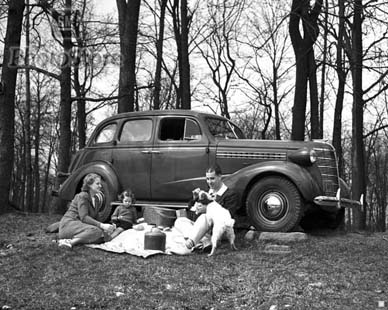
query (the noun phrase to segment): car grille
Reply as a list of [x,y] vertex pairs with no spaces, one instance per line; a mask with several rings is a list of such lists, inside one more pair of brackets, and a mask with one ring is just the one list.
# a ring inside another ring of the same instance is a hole
[[322,182],[324,194],[328,196],[335,196],[337,192],[339,186],[338,181],[339,183],[338,176],[338,170],[335,153],[334,149],[324,148],[313,148],[317,154],[317,166],[319,167],[322,178]]

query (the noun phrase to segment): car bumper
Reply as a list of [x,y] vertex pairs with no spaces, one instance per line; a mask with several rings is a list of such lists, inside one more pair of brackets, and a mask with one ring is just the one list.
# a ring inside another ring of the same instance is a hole
[[363,203],[363,193],[361,196],[359,201],[341,197],[341,192],[339,188],[335,197],[329,196],[318,196],[314,198],[314,203],[319,206],[326,208],[334,209],[338,210],[342,208],[358,208],[362,207]]

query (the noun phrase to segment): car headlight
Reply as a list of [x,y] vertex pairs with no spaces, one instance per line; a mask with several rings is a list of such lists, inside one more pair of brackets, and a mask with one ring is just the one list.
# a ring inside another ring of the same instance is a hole
[[299,149],[288,154],[288,159],[291,161],[300,165],[308,166],[314,164],[317,160],[317,156],[316,152],[312,149],[305,147],[300,149]]
[[315,163],[317,160],[317,154],[312,148],[310,151],[310,160],[311,164]]

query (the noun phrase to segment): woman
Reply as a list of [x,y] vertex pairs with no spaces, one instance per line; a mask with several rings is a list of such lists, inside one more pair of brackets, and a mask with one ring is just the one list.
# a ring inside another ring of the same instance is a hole
[[[231,216],[233,217],[239,206],[239,199],[238,194],[224,184],[222,180],[222,173],[219,166],[215,165],[208,168],[206,172],[206,181],[209,187],[209,191],[208,192],[213,199],[224,208],[230,211]],[[202,209],[196,210],[200,215],[194,223],[189,223],[183,218],[178,218],[175,225],[187,238],[186,247],[191,250],[194,246],[198,246],[199,241],[202,241],[202,246],[207,248],[211,245],[209,238],[205,237],[206,233],[211,230],[211,223],[206,215],[206,206],[202,206]],[[189,207],[193,206],[195,202],[195,197],[198,193],[199,189],[193,190],[193,199],[189,203]]]
[[95,204],[95,195],[100,192],[101,187],[101,177],[93,172],[84,177],[83,181],[82,192],[76,194],[74,198],[70,204],[69,208],[60,221],[59,230],[59,246],[71,248],[75,245],[82,244],[99,243],[103,241],[104,233],[110,234],[114,229],[114,225],[102,223],[98,219],[98,210]]

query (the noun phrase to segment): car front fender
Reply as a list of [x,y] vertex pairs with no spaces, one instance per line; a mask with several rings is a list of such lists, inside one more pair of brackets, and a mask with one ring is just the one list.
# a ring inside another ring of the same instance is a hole
[[75,170],[61,185],[58,192],[59,197],[64,200],[72,200],[75,194],[80,190],[79,186],[82,185],[82,181],[85,176],[90,173],[95,173],[100,175],[105,182],[110,184],[114,188],[119,189],[119,183],[116,172],[110,163],[102,161],[98,161],[96,162],[92,162],[88,164],[82,166]]
[[302,196],[306,201],[311,202],[315,196],[322,192],[319,185],[308,170],[292,162],[268,161],[267,162],[258,164],[251,165],[239,170],[232,174],[225,177],[225,183],[230,187],[236,190],[240,195],[243,202],[252,185],[262,178],[269,176],[279,175],[287,178],[293,182],[300,192]]

